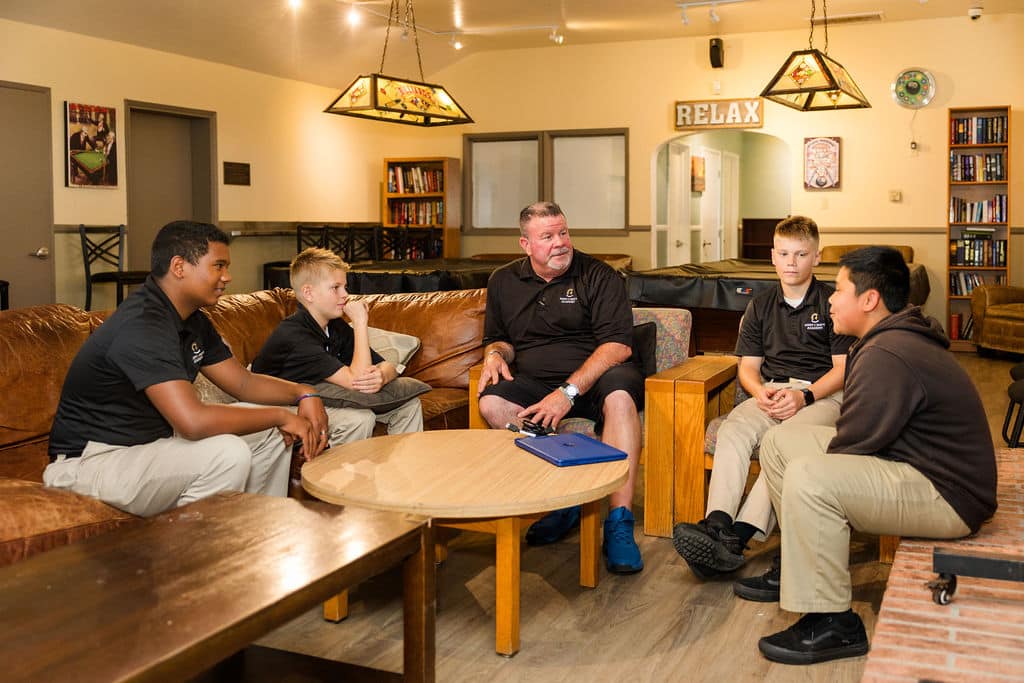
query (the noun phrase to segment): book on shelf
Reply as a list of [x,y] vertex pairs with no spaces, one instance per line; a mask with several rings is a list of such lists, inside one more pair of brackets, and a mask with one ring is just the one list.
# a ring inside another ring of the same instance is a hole
[[388,167],[388,193],[403,194],[442,192],[444,181],[443,177],[444,173],[442,169],[417,166],[408,166],[394,165]]
[[959,339],[961,315],[958,313],[950,313],[950,321],[948,333],[950,340],[955,340]]
[[965,230],[960,237],[950,239],[950,265],[961,267],[1006,267],[1006,239],[993,239],[993,235],[989,233],[976,232],[972,233]]
[[951,119],[950,143],[958,145],[967,144],[1003,144],[1007,142],[1008,121],[1006,115],[990,115],[988,116],[980,116],[960,117]]
[[972,339],[973,331],[973,314],[968,314],[966,321],[964,321],[960,335],[961,339],[968,340]]
[[979,154],[971,154],[961,153],[956,150],[950,150],[950,181],[955,182],[997,182],[1006,180],[1004,161],[1004,156],[1002,152]]

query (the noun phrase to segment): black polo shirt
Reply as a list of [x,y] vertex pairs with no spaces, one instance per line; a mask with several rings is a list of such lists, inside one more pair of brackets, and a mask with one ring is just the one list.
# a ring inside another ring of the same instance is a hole
[[[324,381],[343,367],[351,364],[354,352],[354,330],[341,318],[329,320],[327,335],[308,311],[300,305],[296,312],[281,322],[258,353],[252,364],[253,371],[301,383],[314,384]],[[371,359],[374,364],[382,362],[384,358],[371,349]]]
[[507,342],[515,349],[516,371],[543,381],[561,382],[579,368],[600,344],[617,341],[630,347],[632,340],[632,315],[623,278],[605,263],[575,249],[570,266],[565,273],[548,282],[536,275],[528,258],[519,259],[495,271],[489,279],[484,330],[484,343]]
[[829,311],[829,298],[835,289],[829,285],[820,282],[813,277],[802,303],[795,309],[785,302],[781,284],[760,293],[747,305],[736,348],[736,355],[762,357],[761,375],[767,380],[795,378],[814,382],[833,368],[832,355],[845,355],[855,338],[835,333]]
[[218,363],[231,357],[231,353],[205,314],[195,311],[184,321],[151,275],[142,286],[132,293],[104,323],[86,340],[73,361],[65,380],[50,436],[49,453],[52,461],[58,454],[78,457],[88,441],[127,446],[149,443],[172,435],[174,430],[143,392],[147,387],[172,380],[194,381],[201,367]]

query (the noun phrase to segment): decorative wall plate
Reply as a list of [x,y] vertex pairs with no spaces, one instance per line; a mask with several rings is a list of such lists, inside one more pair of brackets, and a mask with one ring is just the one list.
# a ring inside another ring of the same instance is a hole
[[891,93],[895,102],[904,107],[915,109],[923,107],[931,102],[935,93],[935,78],[929,71],[918,68],[908,68],[899,73],[891,85]]

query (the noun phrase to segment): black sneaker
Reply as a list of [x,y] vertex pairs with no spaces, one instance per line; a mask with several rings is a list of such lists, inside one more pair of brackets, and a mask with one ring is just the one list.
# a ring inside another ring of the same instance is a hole
[[560,509],[549,513],[529,527],[525,536],[526,543],[531,546],[540,546],[554,543],[562,539],[580,524],[581,506],[573,506],[568,508]]
[[778,602],[780,598],[781,564],[781,556],[774,556],[772,563],[772,567],[762,575],[740,579],[734,582],[733,586],[735,595],[746,600],[761,602]]
[[836,659],[866,655],[870,646],[862,620],[856,613],[850,610],[842,613],[810,613],[805,615],[789,628],[759,640],[759,650],[769,660],[786,664],[800,665],[817,663]]
[[733,571],[744,565],[745,559],[743,555],[744,545],[731,529],[705,519],[696,524],[684,523],[677,524],[673,531],[673,544],[677,552],[700,578],[709,578],[693,567],[700,567],[705,575],[711,569],[716,575]]

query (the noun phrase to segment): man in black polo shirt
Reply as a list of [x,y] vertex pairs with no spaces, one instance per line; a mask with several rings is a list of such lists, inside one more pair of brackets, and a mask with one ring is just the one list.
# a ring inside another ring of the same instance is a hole
[[[769,429],[782,423],[812,425],[834,425],[840,411],[846,352],[854,338],[835,334],[829,314],[828,299],[834,288],[816,280],[811,271],[820,261],[818,229],[813,219],[795,215],[777,224],[773,239],[772,259],[780,284],[755,296],[745,311],[737,344],[738,380],[751,397],[733,409],[718,430],[705,519],[696,524],[683,523],[676,525],[673,535],[674,546],[699,579],[737,570],[746,562],[742,552],[750,538],[766,536],[774,527],[775,517],[764,478],[759,476],[740,509],[753,451]],[[761,577],[738,581],[735,590],[740,596],[756,600],[762,591]]]
[[[325,445],[327,420],[322,403],[310,387],[248,372],[233,356],[200,307],[214,304],[230,280],[228,236],[211,224],[177,221],[164,226],[153,241],[150,277],[84,343],[68,371],[50,436],[50,464],[44,472],[44,483],[91,496],[133,514],[148,516],[224,491],[245,491],[284,496],[287,492],[291,444],[300,439],[305,457],[316,457]],[[191,384],[200,371],[225,392],[260,406],[201,404]],[[279,406],[298,404],[298,414]]]
[[[641,372],[631,361],[632,315],[622,278],[608,265],[572,248],[565,216],[555,203],[539,202],[524,208],[520,215],[520,245],[528,255],[495,271],[489,280],[484,332],[485,358],[479,386],[481,414],[493,429],[528,419],[553,429],[563,418],[580,416],[597,420],[603,441],[627,453],[629,466],[628,482],[610,496],[610,513],[604,524],[604,551],[609,572],[636,573],[644,567],[634,536],[634,519],[631,510],[641,439],[638,410],[643,406],[644,384]],[[531,546],[558,541],[579,522],[580,510],[576,507],[553,512],[531,526],[526,537]]]

